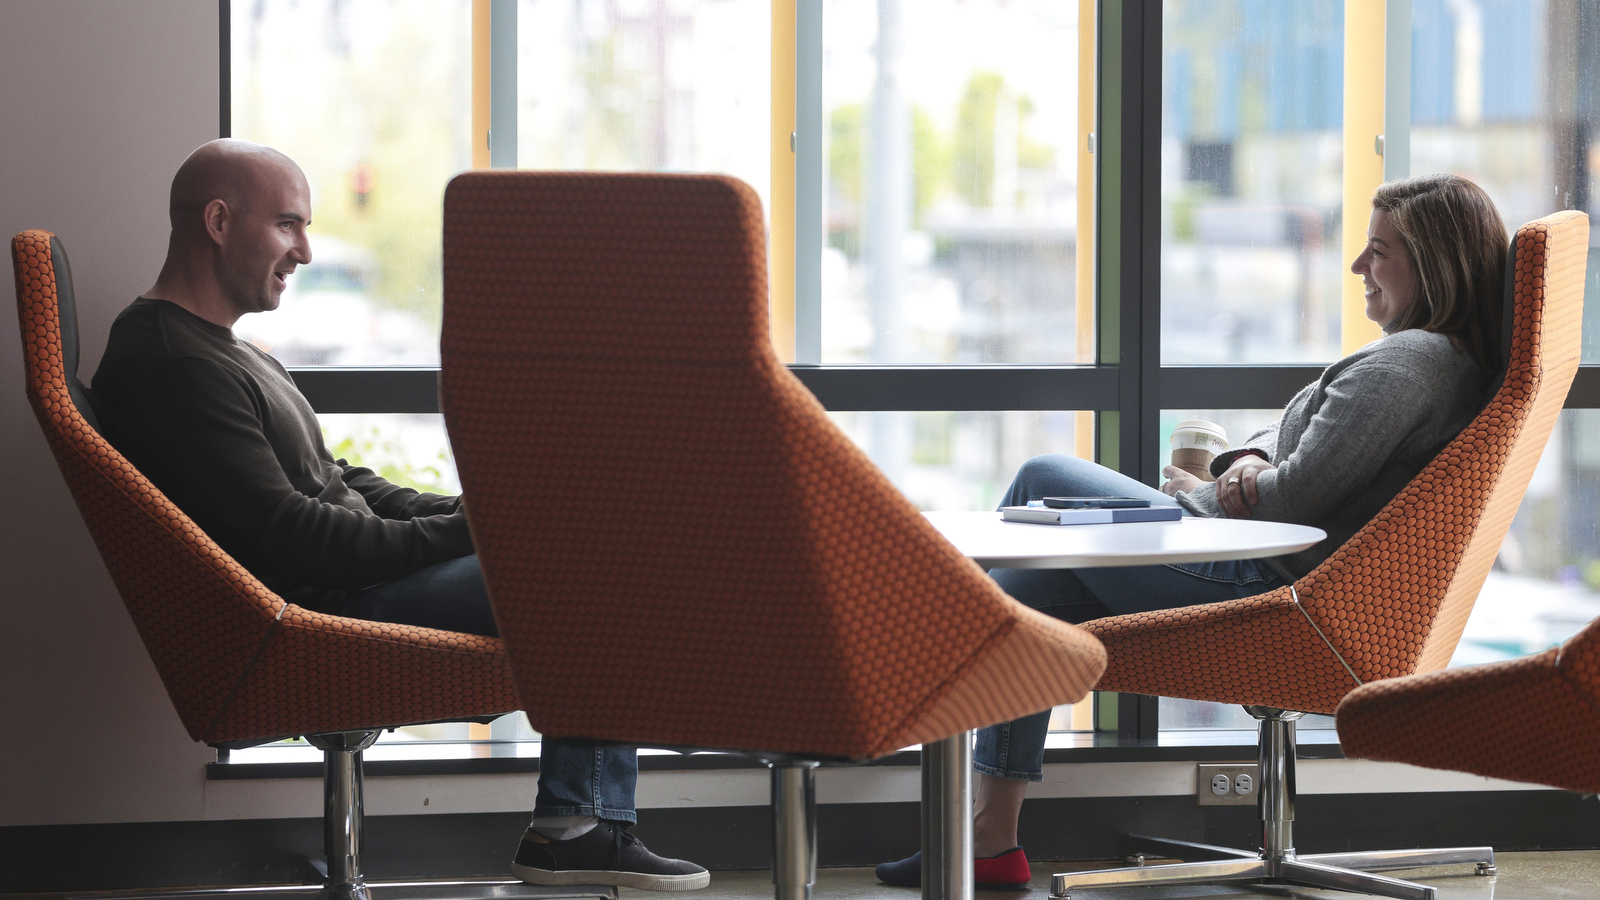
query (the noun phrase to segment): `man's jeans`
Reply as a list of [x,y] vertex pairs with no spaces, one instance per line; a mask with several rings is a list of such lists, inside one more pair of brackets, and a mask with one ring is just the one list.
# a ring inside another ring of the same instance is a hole
[[[1222,562],[1072,570],[1058,569],[994,569],[989,573],[1008,594],[1027,605],[1059,619],[1076,623],[1107,616],[1237,599],[1270,591],[1287,583],[1277,572],[1258,559]],[[1039,456],[1022,465],[1002,505],[1018,505],[1047,496],[1126,496],[1151,500],[1152,505],[1177,506],[1177,501],[1157,490],[1091,462],[1067,456]],[[1032,781],[1042,780],[1042,759],[1049,718],[1049,711],[979,730],[975,751],[975,770],[986,775]]]
[[[423,569],[403,578],[353,593],[337,613],[366,620],[408,624],[497,637],[498,633],[476,554]],[[635,799],[637,760],[635,748],[548,738],[542,740],[539,786],[534,816],[595,816],[602,819],[636,823]]]

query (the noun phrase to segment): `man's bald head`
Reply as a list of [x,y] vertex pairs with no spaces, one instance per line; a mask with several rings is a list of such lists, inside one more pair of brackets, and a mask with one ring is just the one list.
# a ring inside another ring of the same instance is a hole
[[174,233],[205,234],[205,207],[214,200],[221,200],[237,214],[246,211],[254,199],[288,182],[303,185],[305,178],[299,167],[287,156],[267,146],[239,139],[220,139],[206,143],[194,151],[179,168],[172,182],[168,213]]
[[173,178],[169,209],[171,224],[167,257],[156,284],[147,295],[172,302],[211,322],[230,328],[244,314],[275,309],[295,269],[313,260],[307,230],[311,220],[310,194],[305,175],[289,158],[275,150],[249,141],[225,139],[204,144],[190,155]]

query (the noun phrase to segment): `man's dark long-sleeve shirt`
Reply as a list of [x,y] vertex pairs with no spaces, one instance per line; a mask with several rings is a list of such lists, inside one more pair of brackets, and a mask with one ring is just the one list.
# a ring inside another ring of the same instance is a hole
[[279,363],[226,328],[207,321],[168,301],[140,298],[118,316],[92,386],[103,406],[102,423],[108,440],[228,553],[286,599],[317,609],[335,609],[347,591],[382,583],[474,551],[460,499],[424,493],[393,485],[367,469],[348,466],[328,452],[313,410]]

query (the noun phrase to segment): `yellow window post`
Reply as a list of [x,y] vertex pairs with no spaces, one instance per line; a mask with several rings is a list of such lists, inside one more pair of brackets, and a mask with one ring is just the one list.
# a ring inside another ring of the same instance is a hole
[[778,356],[787,364],[795,360],[795,235],[796,157],[791,140],[796,131],[796,97],[797,35],[796,0],[772,0],[771,19],[771,105],[769,247],[769,316],[771,337]]
[[[1078,0],[1078,107],[1076,243],[1076,352],[1074,362],[1091,363],[1096,361],[1094,254],[1095,240],[1095,159],[1089,145],[1096,127],[1096,24],[1095,13],[1098,0]],[[1093,461],[1095,454],[1095,412],[1081,409],[1074,415],[1074,456]],[[1074,707],[1074,729],[1078,728],[1078,707]],[[1091,704],[1083,703],[1084,715],[1089,715]]]
[[[1385,127],[1385,0],[1345,0],[1343,107],[1343,186],[1342,265],[1346,267],[1365,246],[1372,192],[1383,182],[1384,162],[1378,140]],[[1362,279],[1345,269],[1342,280],[1342,350],[1346,355],[1381,336],[1381,326],[1366,319]]]
[[492,164],[488,139],[492,113],[491,101],[492,59],[491,40],[492,0],[473,0],[471,11],[471,139],[472,168],[487,169]]

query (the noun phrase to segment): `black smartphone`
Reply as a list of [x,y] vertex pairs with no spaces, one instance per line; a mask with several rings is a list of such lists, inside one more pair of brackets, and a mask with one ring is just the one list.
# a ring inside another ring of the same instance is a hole
[[1151,506],[1151,500],[1129,497],[1045,497],[1041,500],[1046,507],[1061,509],[1092,508],[1142,508]]

